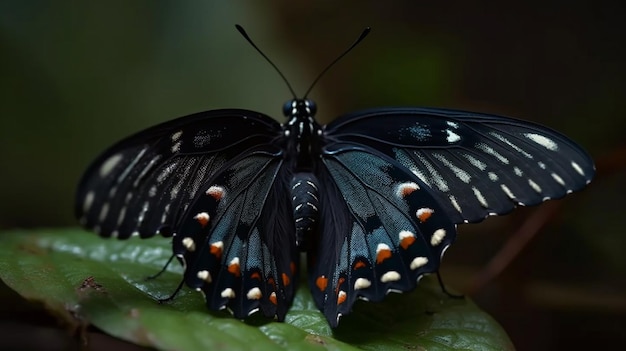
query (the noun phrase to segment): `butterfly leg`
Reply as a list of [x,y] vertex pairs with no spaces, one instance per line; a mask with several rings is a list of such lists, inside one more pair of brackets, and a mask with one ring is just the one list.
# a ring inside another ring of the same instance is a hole
[[464,298],[465,296],[461,294],[462,295],[453,294],[447,291],[447,290],[441,277],[441,275],[439,271],[436,272],[436,273],[438,281],[443,292],[451,298],[460,299]]
[[160,271],[153,275],[151,275],[145,278],[145,280],[150,280],[158,278],[161,274],[165,272],[167,268],[172,261],[175,256],[176,255],[171,255],[170,257],[163,267]]
[[174,292],[167,297],[162,299],[162,298],[157,299],[158,303],[160,304],[168,302],[173,300],[178,293],[182,288],[185,281],[183,278],[177,287]]

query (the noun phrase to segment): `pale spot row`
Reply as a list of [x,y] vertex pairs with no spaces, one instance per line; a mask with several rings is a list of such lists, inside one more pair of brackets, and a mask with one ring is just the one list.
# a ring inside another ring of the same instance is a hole
[[531,187],[535,191],[540,194],[542,193],[542,188],[535,182],[531,179],[528,179],[528,182]]
[[380,281],[383,283],[391,282],[400,280],[401,279],[401,275],[398,272],[394,271],[388,271],[381,276]]
[[227,288],[223,290],[220,295],[221,297],[226,298],[232,299],[236,297],[234,290],[231,288]]
[[471,177],[469,173],[455,165],[444,156],[440,154],[433,154],[433,156],[441,162],[448,168],[453,171],[453,172],[457,178],[458,178],[462,181],[467,184],[471,181]]
[[553,172],[552,171],[551,175],[553,179],[561,185],[564,186],[566,185],[563,179],[557,174]]
[[371,281],[365,278],[357,278],[354,284],[354,289],[356,290],[365,289],[371,286]]
[[461,138],[459,135],[448,129],[446,129],[447,136],[446,139],[449,144],[455,143],[462,139]]
[[432,246],[436,246],[440,244],[444,239],[446,235],[446,233],[445,229],[441,228],[439,229],[438,229],[432,234],[430,242]]
[[186,237],[182,239],[182,243],[183,245],[187,250],[191,252],[195,251],[196,247],[195,241],[190,237]]
[[87,213],[90,209],[93,203],[95,198],[95,194],[93,191],[89,191],[85,196],[83,203],[83,212]]
[[505,184],[501,184],[501,188],[506,195],[512,200],[515,200],[515,196],[512,192]]
[[525,151],[518,146],[509,141],[508,139],[501,135],[493,131],[489,133],[489,134],[503,142],[513,149],[515,150],[527,158],[532,159],[533,157],[531,154]]
[[525,133],[524,135],[529,139],[534,142],[544,147],[549,150],[553,151],[557,151],[558,147],[557,143],[550,139],[542,135],[531,133]]
[[258,300],[262,297],[262,293],[260,289],[258,287],[254,287],[247,292],[246,297],[251,300]]
[[208,283],[210,283],[212,282],[212,278],[209,271],[205,270],[202,270],[197,272],[197,277],[202,280],[203,280]]
[[115,154],[107,159],[101,166],[99,170],[99,175],[103,178],[109,175],[121,160],[122,160],[123,156],[120,154]]
[[571,165],[577,173],[581,175],[581,176],[585,176],[585,174],[583,170],[576,162],[572,161],[571,160]]
[[102,222],[105,220],[108,213],[109,208],[109,204],[108,203],[104,203],[101,208],[101,210],[99,216],[99,221]]
[[460,213],[462,213],[462,212],[461,208],[456,199],[452,194],[451,196],[450,194],[449,199],[454,208]]
[[410,268],[411,270],[415,270],[426,265],[428,262],[428,258],[424,257],[417,257],[413,259],[410,264]]
[[475,197],[476,197],[483,208],[487,208],[489,207],[488,203],[483,195],[476,187],[472,187]]
[[494,157],[504,164],[509,164],[509,160],[498,152],[488,145],[483,143],[480,143],[476,145],[477,148],[485,153]]
[[182,130],[176,132],[171,135],[171,140],[172,142],[176,142],[182,135]]

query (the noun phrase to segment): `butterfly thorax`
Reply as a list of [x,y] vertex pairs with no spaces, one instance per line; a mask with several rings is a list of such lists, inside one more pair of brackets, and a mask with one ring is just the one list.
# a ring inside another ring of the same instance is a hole
[[314,117],[316,110],[316,106],[313,101],[305,99],[294,99],[289,101],[284,105],[283,110],[284,115],[288,117],[288,121],[283,124],[283,133],[286,143],[286,156],[288,159],[295,160],[295,171],[310,171],[313,167],[314,155],[319,154],[319,137],[322,132],[321,126],[315,121]]

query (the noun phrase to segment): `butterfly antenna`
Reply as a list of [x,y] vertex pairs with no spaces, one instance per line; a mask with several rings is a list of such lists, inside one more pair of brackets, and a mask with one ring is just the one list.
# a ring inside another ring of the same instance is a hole
[[371,29],[370,27],[366,27],[360,35],[353,44],[333,61],[318,75],[304,95],[303,98],[306,98],[312,89],[324,74],[341,59],[355,47],[370,33]]
[[297,95],[284,75],[272,61],[261,51],[251,39],[247,33],[241,25],[237,24],[235,26],[236,28],[240,33],[252,46],[252,47],[256,49],[258,53],[264,57],[269,64],[275,69],[282,78],[286,84],[288,88],[296,100],[297,96]]

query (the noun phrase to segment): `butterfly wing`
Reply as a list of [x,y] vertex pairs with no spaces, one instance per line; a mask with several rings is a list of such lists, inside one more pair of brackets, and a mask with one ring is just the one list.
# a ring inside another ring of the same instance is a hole
[[428,187],[416,176],[392,158],[368,147],[337,143],[326,148],[323,160],[323,166],[319,168],[317,176],[323,186],[320,191],[321,214],[320,242],[309,279],[315,301],[333,327],[337,326],[340,316],[349,313],[353,304],[358,297],[373,301],[380,301],[391,291],[407,291],[413,289],[423,274],[436,271],[445,248],[452,243],[456,234],[454,225]]
[[559,198],[588,184],[594,173],[593,163],[585,151],[563,135],[539,125],[503,117],[449,110],[392,108],[366,111],[347,115],[326,126],[324,131],[325,145],[316,175],[323,186],[320,192],[321,214],[320,241],[309,280],[315,301],[332,326],[336,326],[340,316],[349,313],[356,298],[379,301],[390,291],[407,291],[412,289],[423,274],[438,271],[441,255],[456,236],[456,223],[481,221],[488,215],[508,213],[517,205],[534,205],[551,198]]
[[202,291],[210,308],[216,310],[228,307],[237,318],[244,318],[260,309],[265,316],[274,317],[282,321],[293,299],[297,277],[298,251],[295,245],[295,231],[289,189],[291,170],[283,165],[282,149],[267,145],[256,148],[235,159],[206,182],[196,200],[183,217],[173,242],[174,253],[182,260],[185,267],[185,282],[191,287]]
[[229,160],[255,146],[270,143],[281,131],[279,124],[270,118],[255,112],[243,110],[216,110],[187,116],[152,127],[120,141],[97,158],[85,172],[77,190],[75,213],[85,227],[94,230],[103,236],[124,239],[132,235],[138,235],[144,238],[157,234],[170,235],[177,220],[185,211],[206,181]]
[[327,126],[326,133],[329,139],[369,146],[393,158],[413,173],[429,186],[452,220],[456,223],[480,221],[490,215],[504,214],[512,210],[515,205],[535,205],[549,199],[555,199],[582,188],[590,182],[595,172],[592,160],[582,148],[560,133],[534,123],[498,116],[453,110],[418,108],[407,109],[397,108],[364,111],[344,116]]

